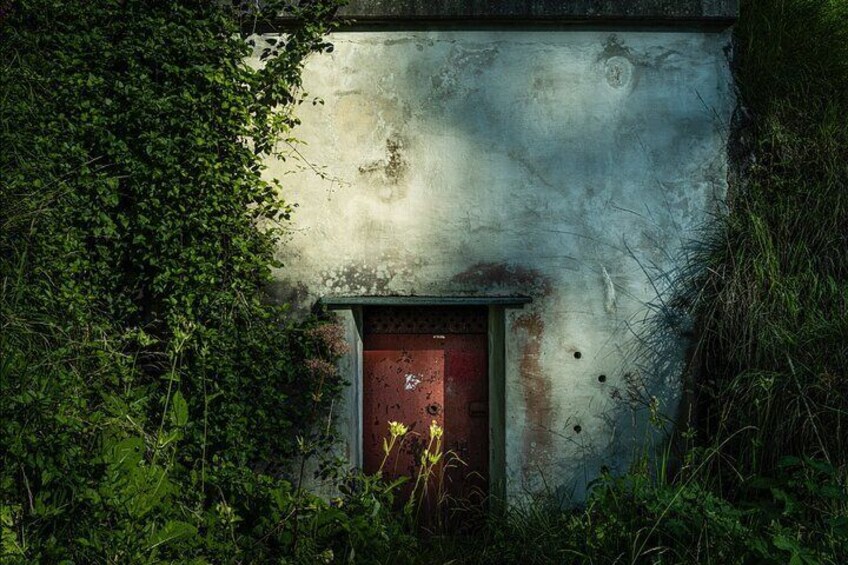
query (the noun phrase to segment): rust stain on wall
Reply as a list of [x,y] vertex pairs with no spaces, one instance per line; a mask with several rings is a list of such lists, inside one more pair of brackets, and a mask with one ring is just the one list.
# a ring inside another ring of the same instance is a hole
[[536,270],[514,265],[502,263],[489,262],[487,263],[478,263],[453,277],[454,282],[479,288],[488,288],[495,287],[507,289],[517,292],[530,292],[547,297],[552,291],[550,278]]
[[540,362],[540,354],[542,339],[544,332],[544,323],[539,313],[534,312],[523,315],[515,319],[512,324],[512,332],[523,331],[526,335],[519,362],[519,366],[528,422],[523,444],[527,454],[533,454],[532,458],[536,463],[549,455],[552,445],[552,438],[549,430],[553,411],[551,382],[543,372]]

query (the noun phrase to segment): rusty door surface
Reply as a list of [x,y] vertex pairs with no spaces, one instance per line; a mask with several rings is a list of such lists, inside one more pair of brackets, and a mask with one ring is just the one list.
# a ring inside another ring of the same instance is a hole
[[[429,441],[429,425],[434,421],[444,430],[443,443],[446,464],[437,471],[442,474],[441,485],[431,483],[430,492],[442,490],[444,506],[480,505],[487,491],[489,454],[487,318],[486,308],[466,307],[375,307],[365,310],[364,317],[363,447],[364,470],[370,473],[382,469],[384,476],[391,478],[410,476],[410,485],[401,494],[408,494],[420,466],[420,458]],[[401,446],[384,462],[383,439],[388,436],[388,424],[391,420],[405,423],[410,430]],[[427,505],[436,504],[433,498]]]

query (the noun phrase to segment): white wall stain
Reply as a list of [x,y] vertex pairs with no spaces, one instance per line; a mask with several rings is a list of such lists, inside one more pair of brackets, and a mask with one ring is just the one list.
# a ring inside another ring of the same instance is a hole
[[613,315],[616,311],[616,296],[614,284],[605,266],[601,267],[604,278],[605,286],[605,309],[607,313]]

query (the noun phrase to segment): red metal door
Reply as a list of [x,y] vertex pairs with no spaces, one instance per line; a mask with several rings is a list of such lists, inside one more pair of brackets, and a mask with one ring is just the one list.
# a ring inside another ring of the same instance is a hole
[[[487,317],[486,308],[396,307],[366,309],[364,323],[363,440],[364,470],[370,474],[382,468],[384,478],[410,477],[409,486],[400,492],[402,497],[408,496],[420,468],[421,456],[429,441],[429,427],[434,420],[443,430],[443,462],[429,486],[428,506],[439,506],[444,509],[479,505],[486,495],[489,455]],[[403,422],[410,430],[400,447],[385,463],[383,439],[388,436],[389,421]],[[442,504],[438,504],[432,493],[442,492]]]
[[486,495],[489,457],[488,384],[487,334],[447,334],[446,341],[444,393],[445,403],[445,445],[457,459],[455,468],[449,470],[447,491],[460,504],[469,503],[473,506],[482,502]]

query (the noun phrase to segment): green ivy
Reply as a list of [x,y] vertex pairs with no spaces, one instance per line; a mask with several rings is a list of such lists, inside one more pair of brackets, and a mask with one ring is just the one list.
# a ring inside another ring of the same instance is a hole
[[[292,213],[278,181],[266,177],[263,163],[298,123],[292,111],[306,99],[299,76],[306,57],[331,49],[326,39],[338,1],[266,2],[262,13],[251,12],[252,2],[211,2],[207,0],[25,0],[0,4],[2,91],[0,121],[2,328],[0,374],[0,521],[3,561],[52,563],[259,562],[313,559],[345,551],[349,520],[300,488],[302,461],[334,441],[324,422],[343,384],[333,364],[343,349],[338,328],[315,319],[294,321],[286,306],[268,304],[264,295],[279,237]],[[286,34],[256,69],[245,63],[253,48],[243,29],[284,12],[288,19]]]

